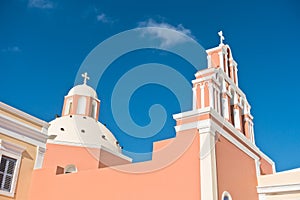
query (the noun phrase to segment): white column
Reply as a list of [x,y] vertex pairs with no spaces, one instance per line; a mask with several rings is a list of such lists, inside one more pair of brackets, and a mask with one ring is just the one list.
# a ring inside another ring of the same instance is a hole
[[192,88],[193,94],[193,110],[197,109],[196,108],[197,93],[197,92],[196,88],[197,90],[197,85],[196,85]]
[[240,124],[241,126],[240,121],[240,113],[238,108],[234,108],[233,111],[234,109],[234,124],[235,128],[240,129],[241,128]]
[[227,51],[224,56],[225,56],[224,67],[225,69],[226,67],[226,73],[228,77],[230,73],[228,64]]
[[207,56],[207,60],[208,68],[214,67],[212,66],[211,55],[209,55]]
[[42,168],[43,160],[44,160],[44,156],[46,149],[42,147],[38,146],[36,150],[36,158],[35,162],[34,169],[38,169]]
[[209,87],[208,85],[209,89],[209,99],[210,105],[209,106],[213,108],[214,108],[214,98],[213,87],[212,83],[209,83]]
[[238,108],[235,108],[238,103],[238,98],[236,92],[234,92],[233,95],[233,107],[234,105],[233,111],[234,117],[233,115],[234,119],[234,124],[235,128],[239,129],[241,128],[240,119],[240,113]]
[[214,108],[218,113],[217,99],[217,90],[214,86],[213,89],[214,93],[213,91],[214,97]]
[[224,57],[222,50],[218,53],[220,62],[220,68],[224,71],[225,71],[224,68],[224,59],[223,55]]
[[227,92],[225,79],[223,79],[221,85],[222,83],[221,88],[222,86],[221,90],[222,98],[221,96],[222,104],[222,115],[225,119],[229,120],[229,115],[228,100],[225,95],[226,95],[226,90]]
[[260,161],[257,159],[255,159],[256,175],[259,176],[261,175],[260,165]]
[[221,114],[221,108],[220,97],[220,93],[221,92],[217,91],[217,101],[218,113]]
[[225,119],[229,120],[229,113],[228,102],[228,98],[223,96],[227,95],[224,93],[222,93],[222,114]]
[[205,84],[204,84],[200,86],[200,94],[201,96],[200,95],[201,101],[201,108],[204,108],[204,90]]
[[235,73],[236,86],[238,86],[238,77],[237,73],[238,69],[237,68],[237,64],[234,65]]
[[201,195],[201,199],[206,200],[216,200],[218,199],[217,190],[217,181],[216,164],[215,143],[215,131],[210,130],[210,131],[202,133],[199,129],[200,137],[200,179]]
[[251,120],[250,125],[251,129],[251,133],[250,134],[252,135],[250,135],[253,143],[255,144],[254,130],[253,123]]

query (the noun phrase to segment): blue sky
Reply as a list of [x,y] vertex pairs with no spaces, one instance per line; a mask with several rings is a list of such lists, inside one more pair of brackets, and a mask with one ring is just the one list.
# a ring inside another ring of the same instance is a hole
[[[52,121],[56,113],[60,114],[64,96],[73,85],[76,74],[81,64],[89,52],[102,41],[119,32],[138,27],[142,24],[157,23],[189,32],[205,49],[217,46],[219,42],[218,31],[223,30],[225,37],[225,43],[229,44],[232,50],[234,58],[238,64],[239,86],[247,95],[248,100],[252,106],[252,113],[254,117],[256,145],[276,162],[278,171],[300,167],[300,130],[298,126],[299,100],[300,95],[299,90],[298,76],[300,71],[299,56],[300,36],[300,4],[297,0],[267,1],[223,1],[219,0],[213,1],[161,1],[155,0],[142,2],[130,0],[125,1],[67,0],[63,1],[53,0],[1,0],[0,5],[0,67],[1,71],[0,88],[1,93],[0,100],[6,103],[47,121]],[[115,61],[101,81],[97,89],[101,103],[100,120],[107,125],[121,142],[126,150],[141,152],[151,151],[151,143],[156,140],[174,136],[172,114],[178,112],[176,101],[168,101],[175,97],[164,88],[154,85],[138,89],[132,98],[130,108],[133,112],[133,119],[141,125],[149,123],[147,115],[149,105],[158,102],[168,107],[168,123],[157,137],[143,139],[136,139],[124,136],[114,122],[110,112],[109,96],[111,92],[112,85],[116,80],[116,73],[120,75],[125,71],[136,65],[154,61],[171,65],[192,81],[194,72],[184,60],[168,53],[157,51],[146,50],[130,53]],[[125,66],[121,70],[117,66]]]

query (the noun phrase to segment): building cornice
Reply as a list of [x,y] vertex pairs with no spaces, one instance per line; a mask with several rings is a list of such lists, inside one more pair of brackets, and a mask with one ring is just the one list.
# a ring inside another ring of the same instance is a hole
[[22,146],[12,143],[2,139],[0,139],[0,150],[3,150],[15,153],[15,154],[20,155],[26,148]]
[[4,114],[0,114],[0,125],[1,123],[0,132],[3,134],[9,136],[36,146],[40,146],[44,147],[48,137],[48,135],[44,133],[46,131],[43,129],[39,130],[39,129],[17,120]]
[[260,194],[280,193],[300,191],[300,183],[298,184],[288,184],[280,185],[264,186],[257,186],[257,192]]
[[0,109],[8,112],[16,116],[18,116],[32,123],[42,127],[47,128],[49,127],[49,125],[48,123],[33,116],[22,111],[12,107],[2,102],[0,102]]

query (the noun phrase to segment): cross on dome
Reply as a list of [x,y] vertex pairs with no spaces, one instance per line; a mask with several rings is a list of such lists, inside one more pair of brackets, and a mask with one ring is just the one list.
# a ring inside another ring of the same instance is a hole
[[87,72],[84,73],[80,75],[84,78],[84,82],[82,83],[86,84],[87,82],[88,79],[89,81],[90,77],[89,78]]
[[220,37],[220,45],[224,43],[223,42],[225,39],[224,35],[223,37],[223,32],[221,31],[219,31],[218,34]]

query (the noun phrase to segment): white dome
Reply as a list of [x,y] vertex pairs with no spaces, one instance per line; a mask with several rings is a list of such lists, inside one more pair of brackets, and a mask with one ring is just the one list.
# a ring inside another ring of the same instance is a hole
[[74,86],[69,92],[67,96],[80,95],[85,96],[89,96],[94,98],[97,99],[97,94],[95,90],[91,87],[85,84],[81,84],[81,85]]
[[56,119],[50,122],[50,125],[48,129],[48,134],[49,136],[53,135],[57,136],[53,139],[49,139],[48,142],[53,143],[78,146],[90,147],[95,148],[99,148],[103,147],[117,153],[121,153],[121,149],[117,142],[117,141],[113,134],[102,124],[94,119],[90,117],[77,115],[71,115],[69,116],[64,116]]

